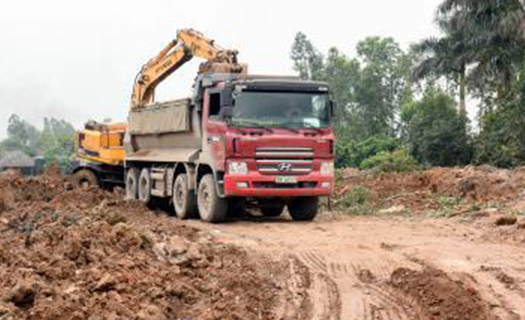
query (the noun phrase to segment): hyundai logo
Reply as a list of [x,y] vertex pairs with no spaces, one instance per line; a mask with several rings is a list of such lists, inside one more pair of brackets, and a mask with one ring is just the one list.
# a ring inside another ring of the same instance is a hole
[[290,163],[280,163],[277,168],[280,172],[288,172],[292,171],[292,164]]

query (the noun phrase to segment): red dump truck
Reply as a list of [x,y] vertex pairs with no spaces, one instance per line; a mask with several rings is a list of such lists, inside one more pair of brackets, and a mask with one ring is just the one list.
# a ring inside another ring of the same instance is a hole
[[334,184],[334,134],[331,121],[334,114],[334,105],[330,98],[329,89],[326,83],[300,80],[292,77],[254,76],[243,74],[227,74],[211,73],[199,75],[194,86],[193,98],[160,103],[155,103],[139,108],[132,108],[128,120],[129,127],[124,142],[126,150],[126,197],[139,199],[144,202],[149,202],[155,197],[172,199],[177,216],[183,219],[199,216],[203,221],[220,222],[227,218],[228,206],[247,200],[257,204],[263,214],[267,216],[279,216],[286,206],[292,218],[297,221],[311,221],[318,213],[319,197],[331,195]]

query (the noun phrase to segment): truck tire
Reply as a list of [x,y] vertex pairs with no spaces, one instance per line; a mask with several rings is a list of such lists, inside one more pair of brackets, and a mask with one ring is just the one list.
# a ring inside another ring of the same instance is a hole
[[88,169],[82,169],[78,171],[73,175],[73,182],[74,186],[83,190],[90,189],[88,188],[94,187],[98,187],[99,185],[99,181],[97,175],[92,171]]
[[127,171],[125,181],[126,200],[133,200],[137,199],[138,195],[138,175],[136,169],[132,168]]
[[288,205],[288,209],[293,220],[296,221],[312,221],[316,216],[318,212],[319,201],[319,197],[299,197],[291,200]]
[[138,196],[140,201],[146,204],[150,204],[151,200],[151,179],[149,170],[147,168],[143,168],[141,172],[139,177],[138,184]]
[[261,212],[265,217],[277,217],[281,215],[284,209],[285,205],[284,201],[279,201],[279,199],[270,199],[266,200],[260,200],[258,204]]
[[194,192],[192,192],[189,188],[188,178],[187,174],[179,174],[176,178],[173,188],[173,204],[175,212],[178,218],[182,220],[187,219],[193,218],[196,216],[197,206]]
[[201,180],[198,187],[198,195],[197,199],[199,212],[201,219],[206,222],[217,223],[224,221],[226,219],[228,210],[228,203],[227,199],[220,198],[217,193],[214,179],[212,174],[206,174]]

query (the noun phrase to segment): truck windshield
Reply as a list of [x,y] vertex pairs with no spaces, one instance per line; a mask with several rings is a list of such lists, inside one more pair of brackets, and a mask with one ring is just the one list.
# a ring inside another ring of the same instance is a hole
[[236,95],[231,121],[232,125],[239,127],[258,128],[277,128],[281,127],[298,129],[307,128],[316,129],[325,128],[330,125],[329,104],[329,98],[327,93],[308,93],[286,92],[264,92],[246,91]]

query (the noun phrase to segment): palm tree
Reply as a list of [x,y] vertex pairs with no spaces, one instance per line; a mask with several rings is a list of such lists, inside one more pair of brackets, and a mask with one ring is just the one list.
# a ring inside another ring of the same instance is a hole
[[448,21],[442,20],[438,20],[438,24],[445,36],[438,38],[429,38],[413,46],[414,52],[422,55],[423,59],[415,68],[413,76],[415,80],[421,80],[430,76],[438,77],[452,77],[456,82],[459,88],[459,101],[460,99],[459,110],[460,114],[466,115],[467,77],[467,67],[473,60],[472,48],[463,40],[467,37],[465,29],[455,28]]
[[438,15],[446,20],[455,19],[458,21],[466,21],[472,30],[472,33],[485,37],[503,36],[504,37],[519,37],[525,41],[525,0],[444,0],[438,9]]
[[488,83],[498,95],[505,96],[518,76],[525,60],[525,0],[444,0],[438,9],[437,22],[444,35],[442,38],[427,39],[415,46],[416,52],[422,53],[425,58],[415,70],[415,79],[421,79],[433,75],[438,77],[445,76],[453,77],[459,86],[460,100],[460,112],[466,115],[466,100],[467,86],[482,92]]

